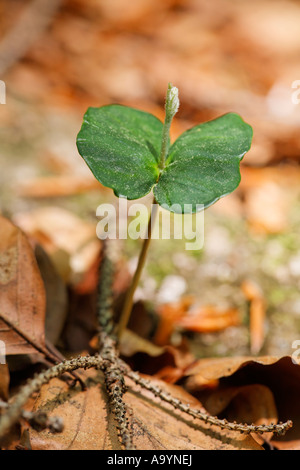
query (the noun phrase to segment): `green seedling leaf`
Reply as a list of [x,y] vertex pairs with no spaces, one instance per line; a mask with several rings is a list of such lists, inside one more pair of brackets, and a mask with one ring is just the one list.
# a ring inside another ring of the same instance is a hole
[[[159,204],[171,206],[175,204],[181,207],[183,213],[185,204],[191,206],[190,212],[195,212],[200,203],[206,208],[214,203],[222,197],[234,191],[240,183],[240,162],[245,154],[250,149],[252,138],[252,128],[242,120],[238,114],[230,113],[211,121],[197,126],[183,133],[175,142],[170,149],[167,159],[165,168],[161,175],[158,183],[154,189],[155,198]],[[186,206],[185,212],[189,211]]]
[[[241,119],[237,114],[231,113],[193,128],[182,134],[170,148],[162,169],[160,155],[163,130],[163,124],[151,114],[118,105],[112,105],[99,108],[90,108],[85,115],[83,125],[77,139],[78,150],[98,180],[105,186],[112,188],[117,196],[124,196],[131,200],[145,196],[153,188],[156,201],[173,212],[196,212],[201,204],[205,208],[236,189],[240,181],[239,163],[250,148],[252,139],[252,128]],[[188,209],[184,205],[190,205]]]
[[77,146],[80,153],[96,178],[105,186],[113,189],[117,197],[124,196],[131,200],[140,198],[149,193],[159,178],[159,171],[158,167],[163,127],[162,122],[152,115],[145,112],[119,105],[110,105],[99,108],[89,108],[85,115],[83,124],[77,138]]

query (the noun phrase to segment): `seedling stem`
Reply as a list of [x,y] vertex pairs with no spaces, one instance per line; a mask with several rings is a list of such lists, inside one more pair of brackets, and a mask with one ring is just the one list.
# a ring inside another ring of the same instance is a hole
[[[156,216],[158,210],[158,206],[154,197],[148,224],[148,230],[147,235],[144,240],[142,249],[139,257],[138,264],[129,289],[127,292],[123,307],[118,326],[118,335],[119,339],[126,328],[129,321],[133,305],[133,300],[135,291],[139,283],[146,259]],[[165,119],[163,128],[162,139],[159,168],[163,170],[165,166],[165,160],[169,150],[170,128],[173,119],[179,107],[178,90],[169,83],[166,97],[165,112]]]

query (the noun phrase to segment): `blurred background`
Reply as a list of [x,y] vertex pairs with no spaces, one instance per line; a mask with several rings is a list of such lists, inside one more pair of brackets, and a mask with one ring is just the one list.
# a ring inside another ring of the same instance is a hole
[[[181,106],[172,127],[172,139],[194,125],[230,111],[240,113],[254,128],[253,147],[242,163],[242,182],[238,190],[205,212],[205,245],[202,251],[188,252],[179,241],[154,241],[146,271],[136,297],[139,319],[148,314],[154,319],[148,328],[135,322],[136,332],[153,340],[157,345],[186,343],[192,353],[199,357],[264,353],[274,355],[292,354],[292,341],[300,338],[300,262],[299,239],[300,217],[300,105],[296,102],[300,95],[292,85],[300,76],[300,2],[289,0],[141,0],[0,0],[0,79],[6,83],[6,104],[0,104],[0,182],[1,212],[12,219],[47,252],[60,280],[55,287],[48,287],[48,311],[55,309],[63,317],[70,308],[81,310],[81,315],[92,306],[88,296],[94,290],[93,271],[99,248],[95,232],[97,206],[104,201],[115,201],[113,193],[96,182],[77,153],[75,142],[85,108],[117,102],[148,111],[163,119],[164,98],[168,81],[179,88]],[[89,341],[94,328],[76,312],[65,338],[65,348],[84,349],[83,328]],[[139,242],[125,241],[119,248],[124,256],[118,288],[123,289],[135,264]],[[66,286],[74,292],[67,301]],[[74,345],[76,329],[78,342]]]

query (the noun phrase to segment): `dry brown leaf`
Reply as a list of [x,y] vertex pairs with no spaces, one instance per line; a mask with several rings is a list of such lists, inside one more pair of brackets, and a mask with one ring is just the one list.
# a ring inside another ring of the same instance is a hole
[[45,291],[42,279],[31,246],[22,231],[5,218],[0,216],[1,233],[0,246],[0,339],[5,342],[6,348],[6,354],[25,354],[37,352],[34,344],[38,345],[44,348],[45,344],[44,323],[45,325]]
[[7,401],[9,397],[9,391],[10,377],[9,370],[7,364],[0,364],[0,400],[2,400]]
[[[287,449],[290,443],[291,447],[300,446],[300,404],[298,399],[300,391],[300,366],[292,362],[291,357],[276,357],[266,356],[257,358],[251,357],[241,357],[206,359],[200,360],[190,367],[186,369],[185,373],[187,378],[185,385],[189,392],[196,394],[208,409],[212,413],[207,404],[208,397],[218,396],[222,397],[223,389],[234,387],[242,390],[244,386],[260,385],[268,388],[274,398],[279,421],[293,420],[293,426],[285,436],[273,438],[275,443],[283,443]],[[262,413],[263,409],[257,400],[258,409],[252,408],[252,419],[248,416],[251,421],[257,419],[257,412]],[[265,419],[269,419],[270,411],[265,407]],[[232,421],[234,408],[232,406],[230,417]],[[237,409],[238,413],[237,419],[241,415],[241,411]],[[243,414],[248,413],[245,407]],[[226,389],[223,396],[226,397]]]
[[189,390],[204,386],[212,381],[218,380],[222,378],[231,376],[240,369],[251,363],[255,363],[263,365],[272,365],[281,359],[278,357],[266,356],[254,358],[250,356],[244,357],[215,358],[207,359],[201,359],[197,361],[186,370],[186,375],[188,378]]
[[195,303],[195,298],[188,296],[182,298],[180,301],[161,305],[158,310],[160,320],[154,340],[156,344],[163,345],[167,344],[173,331],[178,327],[183,329],[200,333],[209,333],[223,330],[231,326],[238,325],[240,322],[239,312],[235,309],[220,310],[216,307],[211,305],[199,306]]
[[[95,372],[86,373],[88,389],[85,393],[78,389],[70,389],[62,380],[54,379],[48,385],[43,387],[40,395],[35,404],[34,409],[42,409],[48,412],[50,416],[54,415],[63,417],[65,426],[63,433],[55,436],[47,432],[38,433],[29,429],[30,448],[34,450],[64,450],[87,450],[120,449],[113,417],[109,412],[106,395],[103,391],[101,379],[101,388]],[[222,431],[210,428],[201,422],[197,423],[180,413],[174,413],[171,408],[164,408],[157,400],[155,405],[148,391],[143,398],[135,385],[131,382],[129,391],[125,394],[124,399],[130,411],[129,419],[133,433],[133,442],[137,449],[150,450],[165,450],[170,449],[183,450],[226,449],[230,450],[239,449],[258,450],[262,448],[250,437],[236,432]],[[200,402],[179,387],[167,385],[155,379],[154,384],[158,385],[192,407],[202,409]]]
[[85,274],[93,264],[98,257],[101,245],[96,235],[95,225],[84,221],[67,210],[57,207],[43,207],[30,212],[17,214],[14,219],[18,225],[28,234],[41,244],[50,256],[52,261],[61,277],[72,284],[76,284],[80,282]]
[[184,376],[184,372],[185,368],[194,362],[194,356],[190,353],[188,348],[184,342],[176,348],[170,345],[162,347],[158,346],[127,329],[122,336],[120,344],[120,353],[127,358],[134,370],[138,370],[146,374],[150,374],[169,383],[176,383],[180,378]]
[[144,353],[153,357],[160,356],[165,352],[165,348],[160,347],[141,337],[135,333],[128,329],[126,329],[122,335],[120,342],[120,353],[126,357],[130,357],[137,353]]
[[[257,418],[265,417],[269,420],[266,424],[277,421],[278,417],[273,395],[269,389],[263,385],[256,384],[239,387],[232,387],[224,388],[208,395],[207,399],[205,401],[206,408],[214,415],[218,415],[227,409],[229,413],[231,413],[232,417],[237,415],[240,417],[239,422],[249,422],[249,419],[253,419],[253,414],[257,414]],[[260,412],[260,407],[264,407],[267,411]],[[229,405],[232,407],[228,410]],[[234,402],[237,397],[239,399]],[[256,423],[256,419],[252,422]]]
[[45,331],[47,339],[54,345],[58,342],[64,326],[67,314],[68,298],[66,285],[65,284],[57,272],[49,257],[40,245],[36,245],[35,250],[35,254],[39,269],[44,283],[46,294],[46,312]]
[[155,377],[166,382],[166,383],[175,384],[184,376],[184,371],[182,368],[169,366],[167,365],[159,370],[155,375]]
[[193,331],[201,333],[210,333],[220,331],[225,329],[231,326],[235,326],[240,324],[240,318],[238,310],[234,309],[220,310],[214,306],[209,305],[201,307],[195,307],[190,310],[187,315],[186,315],[174,324],[188,330]]
[[154,342],[159,345],[163,345],[168,344],[171,335],[174,330],[174,323],[184,316],[189,308],[195,300],[194,297],[183,297],[180,301],[159,306],[158,310],[158,314],[160,318],[160,321],[155,335]]
[[[202,397],[203,403],[205,407],[211,414],[220,416],[231,422],[236,421],[241,423],[245,423],[259,425],[265,424],[267,425],[278,422],[278,415],[274,397],[270,389],[263,385],[255,384],[245,386],[221,388],[207,395],[207,399]],[[270,440],[272,433],[263,433],[264,440]],[[261,438],[255,437],[259,443]]]

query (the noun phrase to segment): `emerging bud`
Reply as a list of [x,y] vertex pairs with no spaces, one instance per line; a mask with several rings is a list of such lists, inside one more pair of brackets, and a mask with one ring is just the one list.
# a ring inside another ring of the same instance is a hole
[[169,83],[168,88],[166,100],[166,117],[167,115],[170,120],[174,117],[178,110],[180,104],[178,94],[178,88],[174,87],[171,83]]

